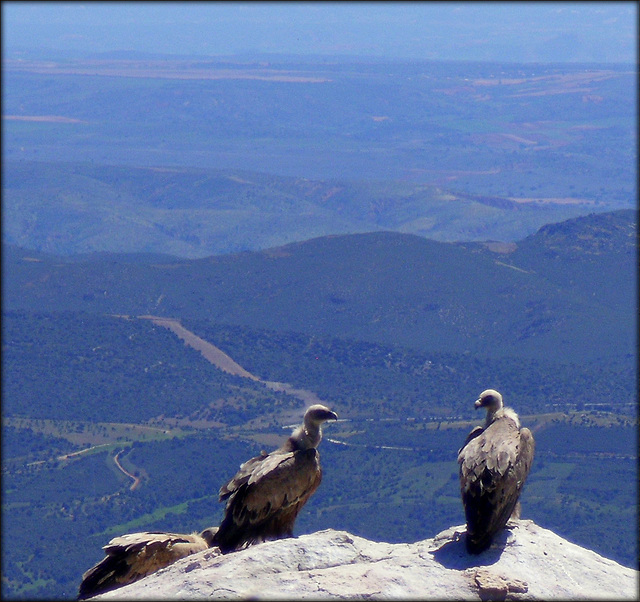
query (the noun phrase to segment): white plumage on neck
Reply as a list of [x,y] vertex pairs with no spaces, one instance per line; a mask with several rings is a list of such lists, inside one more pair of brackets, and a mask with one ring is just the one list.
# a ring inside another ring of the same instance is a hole
[[520,428],[520,422],[518,414],[511,408],[507,407],[502,407],[494,411],[489,410],[487,413],[485,427],[490,425],[494,421],[502,417],[507,417],[514,421],[517,427]]
[[292,439],[294,439],[299,449],[306,449],[317,448],[322,438],[321,430],[319,425],[308,426],[306,425],[300,425],[292,434]]
[[326,407],[320,404],[316,404],[309,407],[305,414],[303,424],[296,428],[291,436],[291,440],[293,440],[297,449],[308,449],[317,448],[322,439],[321,424],[330,419],[337,419],[337,415]]

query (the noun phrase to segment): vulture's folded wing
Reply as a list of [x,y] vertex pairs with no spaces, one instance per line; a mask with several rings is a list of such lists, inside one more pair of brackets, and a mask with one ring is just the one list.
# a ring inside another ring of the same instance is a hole
[[241,497],[234,501],[232,512],[235,524],[255,524],[265,521],[273,514],[305,501],[320,485],[321,473],[316,449],[271,455],[257,466],[242,492]]
[[104,559],[83,574],[78,597],[83,599],[114,588],[136,581],[189,555],[208,548],[210,544],[199,534],[180,534],[160,532],[140,532],[116,537],[103,547],[106,555]]

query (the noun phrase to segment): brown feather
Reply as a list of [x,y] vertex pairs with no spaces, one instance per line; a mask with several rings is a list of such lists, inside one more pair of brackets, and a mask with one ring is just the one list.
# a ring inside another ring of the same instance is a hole
[[266,540],[292,536],[295,521],[301,509],[320,484],[322,477],[319,455],[316,448],[321,439],[320,423],[328,419],[334,419],[338,416],[323,406],[314,405],[307,410],[304,422],[280,448],[268,454],[263,453],[242,464],[237,474],[220,489],[220,501],[227,500],[224,517],[214,538],[214,542],[224,554]]
[[225,512],[225,516],[215,537],[215,542],[223,553],[265,540],[292,536],[294,523],[301,508],[320,485],[322,474],[317,450],[313,449],[308,450],[274,454],[269,456],[257,465],[255,472],[248,477],[239,480],[240,485],[229,492],[230,497]]
[[535,445],[530,430],[525,428],[520,429],[516,414],[511,412],[496,412],[496,417],[484,428],[472,431],[473,437],[468,437],[467,442],[461,449],[458,456],[461,492],[467,525],[467,549],[473,553],[478,553],[489,547],[495,534],[504,527],[516,509],[522,489],[532,464]]
[[209,548],[211,540],[211,528],[199,534],[181,534],[158,532],[145,532],[128,534],[114,538],[104,548],[105,558],[83,574],[78,599],[85,599],[136,581],[163,568],[184,557]]

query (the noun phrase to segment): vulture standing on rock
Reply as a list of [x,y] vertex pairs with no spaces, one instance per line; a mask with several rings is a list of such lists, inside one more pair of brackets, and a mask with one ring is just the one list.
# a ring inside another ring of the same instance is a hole
[[184,557],[206,549],[212,546],[213,535],[218,528],[205,529],[199,534],[180,534],[160,532],[145,532],[128,534],[112,539],[104,548],[106,556],[102,561],[84,573],[79,590],[78,600],[83,600],[104,592],[132,583]]
[[337,414],[320,404],[307,408],[303,424],[296,429],[283,446],[269,454],[264,453],[245,462],[233,479],[220,489],[220,500],[228,499],[224,518],[219,528],[213,527],[190,535],[160,532],[145,532],[128,534],[112,539],[104,548],[105,558],[83,574],[78,599],[83,600],[136,581],[189,555],[217,546],[225,553],[266,540],[293,536],[294,523],[299,511],[320,484],[321,472],[317,447],[322,437],[321,425],[324,421],[337,418]]
[[503,406],[503,396],[492,388],[482,392],[475,404],[476,409],[484,407],[488,410],[485,425],[476,427],[471,431],[458,454],[460,484],[467,525],[466,548],[469,553],[478,554],[490,547],[494,535],[505,526],[510,517],[519,518],[519,497],[532,464],[535,445],[530,429],[520,427],[519,417],[513,409]]
[[268,454],[264,453],[243,463],[238,472],[219,492],[220,501],[227,500],[224,517],[217,532],[213,537],[213,544],[218,546],[223,554],[266,540],[292,537],[295,520],[301,509],[320,484],[322,475],[317,448],[322,438],[321,426],[324,421],[337,418],[337,414],[320,404],[309,406],[304,416],[303,424],[298,427],[281,447]]

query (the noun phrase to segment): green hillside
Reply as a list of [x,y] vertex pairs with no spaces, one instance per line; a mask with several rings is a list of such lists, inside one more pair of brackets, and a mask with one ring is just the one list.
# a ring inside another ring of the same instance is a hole
[[[548,228],[510,248],[436,242],[416,236],[387,232],[322,237],[260,252],[218,256],[197,260],[157,260],[142,257],[139,263],[113,255],[61,258],[8,248],[3,252],[5,308],[51,311],[69,310],[132,315],[153,314],[307,333],[319,336],[340,336],[373,342],[402,345],[424,350],[550,359],[571,363],[602,358],[623,358],[635,353],[637,319],[635,230],[636,212],[622,209],[605,217],[594,215],[562,223],[560,245],[567,250],[557,254],[549,245]],[[602,224],[608,224],[609,247],[597,253],[575,253],[588,236],[600,235]]]
[[243,171],[173,167],[151,168],[99,165],[80,163],[6,161],[3,166],[3,242],[61,255],[94,252],[140,252],[167,253],[183,257],[202,257],[249,250],[255,251],[324,235],[386,230],[415,234],[442,241],[497,239],[510,241],[525,237],[546,223],[558,221],[604,207],[581,203],[518,203],[508,200],[456,194],[436,186],[399,181],[310,180]]
[[58,313],[3,312],[3,415],[43,420],[140,423],[162,415],[203,419],[228,425],[244,424],[260,408],[269,407],[271,413],[299,405],[251,381],[222,372],[214,367],[198,352],[188,347],[168,331],[148,321],[66,311]]

